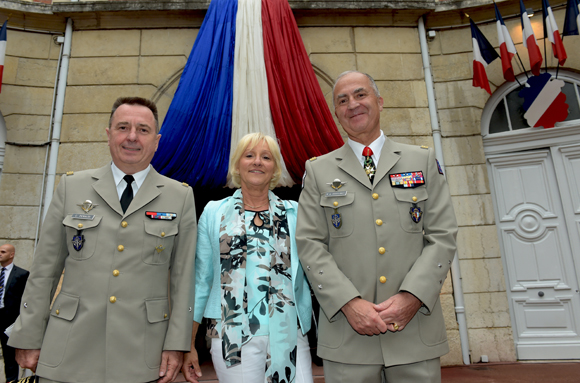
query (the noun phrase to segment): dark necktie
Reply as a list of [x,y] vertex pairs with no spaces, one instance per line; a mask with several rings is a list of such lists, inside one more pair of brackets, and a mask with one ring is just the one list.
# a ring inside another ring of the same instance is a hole
[[6,268],[4,267],[3,267],[0,274],[0,295],[3,292],[5,283],[5,272]]
[[133,193],[132,184],[135,178],[131,175],[125,175],[123,179],[126,181],[127,185],[121,196],[120,202],[123,212],[124,213],[125,213],[131,202],[133,198]]
[[363,156],[365,157],[364,162],[364,168],[365,172],[369,178],[369,179],[372,185],[373,182],[375,173],[376,173],[376,167],[372,158],[373,152],[369,147],[365,147],[363,150]]

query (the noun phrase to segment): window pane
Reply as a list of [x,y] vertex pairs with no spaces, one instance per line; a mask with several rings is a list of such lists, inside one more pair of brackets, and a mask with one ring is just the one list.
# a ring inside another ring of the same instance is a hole
[[524,99],[519,96],[519,93],[522,88],[517,88],[517,89],[509,93],[506,97],[508,103],[508,107],[512,126],[512,130],[515,130],[525,128],[530,128],[524,116],[525,112],[522,107]]
[[578,102],[575,90],[575,85],[572,83],[565,82],[565,86],[562,88],[562,92],[566,95],[566,102],[569,106],[569,114],[565,121],[580,119],[580,109],[578,105]]
[[492,115],[490,122],[489,130],[489,134],[504,132],[509,130],[505,108],[504,98],[503,98],[496,108]]

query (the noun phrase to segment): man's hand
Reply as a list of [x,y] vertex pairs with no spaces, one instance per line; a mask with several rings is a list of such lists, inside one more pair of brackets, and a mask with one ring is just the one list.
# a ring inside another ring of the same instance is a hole
[[193,383],[199,383],[198,379],[202,376],[201,370],[199,364],[198,354],[195,348],[191,348],[191,352],[184,354],[183,365],[182,369],[184,377],[188,382]]
[[40,349],[15,349],[15,358],[19,366],[23,368],[30,369],[35,373],[40,353]]
[[[402,331],[415,315],[422,305],[422,302],[412,294],[404,291],[395,295],[383,302],[374,306],[380,317],[388,327],[388,331]],[[395,323],[399,327],[395,328]]]
[[363,335],[377,335],[387,331],[387,325],[383,321],[374,307],[374,304],[358,297],[353,299],[343,306],[341,310],[345,315],[350,325],[352,326],[354,330]]
[[173,382],[176,378],[181,368],[183,361],[183,352],[179,351],[163,351],[162,354],[161,367],[160,365],[159,374],[160,378],[157,383],[168,383]]

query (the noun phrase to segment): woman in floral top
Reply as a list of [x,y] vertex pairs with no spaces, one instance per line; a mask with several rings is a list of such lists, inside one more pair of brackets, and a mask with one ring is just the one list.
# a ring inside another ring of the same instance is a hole
[[208,203],[199,221],[196,260],[195,306],[191,352],[185,355],[184,373],[188,381],[196,382],[201,375],[194,343],[198,327],[203,317],[210,319],[208,334],[212,339],[211,348],[212,359],[219,381],[223,383],[249,383],[276,382],[312,383],[311,361],[306,333],[310,329],[311,309],[310,291],[296,252],[295,236],[297,203],[293,201],[282,201],[271,190],[277,185],[282,169],[280,150],[274,139],[259,133],[245,135],[239,142],[230,162],[229,178],[238,189],[232,197]]

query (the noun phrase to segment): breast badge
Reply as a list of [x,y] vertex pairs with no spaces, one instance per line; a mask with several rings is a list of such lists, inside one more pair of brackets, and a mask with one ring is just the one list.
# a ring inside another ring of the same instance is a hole
[[339,189],[347,183],[348,182],[343,182],[339,179],[335,179],[333,182],[329,183],[326,184],[329,185],[335,190],[337,190]]
[[93,202],[89,200],[85,200],[82,204],[77,204],[77,206],[81,207],[81,209],[87,213],[93,209],[94,208],[98,206],[98,205],[91,203]]
[[421,210],[417,205],[418,204],[413,203],[413,205],[410,209],[410,212],[409,212],[414,223],[419,223],[422,217],[423,212]]
[[72,240],[73,246],[73,247],[76,251],[80,251],[82,248],[84,244],[85,240],[84,235],[83,235],[81,230],[77,230],[77,235],[73,236]]
[[340,229],[342,225],[342,221],[341,216],[338,212],[338,208],[334,208],[334,213],[336,213],[331,216],[333,225],[336,229]]

